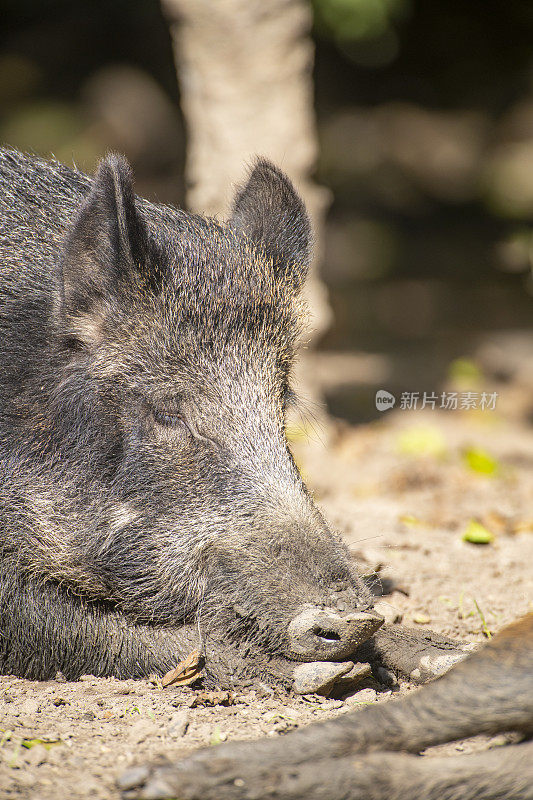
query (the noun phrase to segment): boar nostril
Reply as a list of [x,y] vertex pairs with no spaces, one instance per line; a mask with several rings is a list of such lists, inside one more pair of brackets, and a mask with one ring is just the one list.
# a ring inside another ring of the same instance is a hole
[[341,641],[341,636],[337,632],[333,631],[327,631],[317,626],[311,630],[315,635],[326,641]]
[[290,642],[290,653],[293,658],[306,661],[335,661],[347,658],[382,625],[384,619],[371,610],[346,613],[331,608],[327,609],[316,606],[304,608],[289,624],[288,631]]

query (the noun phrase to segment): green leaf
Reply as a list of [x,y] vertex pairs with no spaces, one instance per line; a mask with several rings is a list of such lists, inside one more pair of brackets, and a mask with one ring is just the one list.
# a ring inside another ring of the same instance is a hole
[[481,621],[481,626],[483,634],[490,640],[492,637],[492,633],[488,627],[484,614],[477,602],[475,597],[473,601]]
[[465,531],[464,532],[462,538],[463,541],[475,544],[491,544],[494,540],[494,534],[481,524],[474,520],[470,520]]
[[48,750],[55,745],[60,744],[61,740],[55,737],[43,737],[45,738],[23,739],[21,741],[21,746],[27,749],[31,749],[33,747],[37,745],[42,745]]
[[486,475],[495,475],[500,469],[498,461],[486,451],[480,448],[470,448],[464,451],[463,456],[464,461],[467,467],[474,472]]
[[425,524],[424,521],[411,514],[404,514],[399,516],[399,521],[405,525],[412,526],[421,526]]

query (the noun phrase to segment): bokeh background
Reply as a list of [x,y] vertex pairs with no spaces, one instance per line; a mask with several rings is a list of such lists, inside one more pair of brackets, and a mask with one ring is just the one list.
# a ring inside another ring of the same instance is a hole
[[[0,0],[0,141],[90,170],[109,148],[124,152],[134,167],[139,195],[225,216],[244,164],[256,151],[273,157],[295,180],[313,216],[318,241],[309,292],[316,332],[301,355],[299,385],[306,413],[288,420],[287,433],[294,460],[328,524],[342,535],[357,568],[374,589],[377,610],[390,622],[478,644],[533,607],[533,2],[528,0],[185,0]],[[0,740],[0,785],[11,799],[119,800],[116,779],[128,768],[155,758],[173,761],[192,749],[226,740],[271,736],[386,699],[391,691],[372,680],[344,701],[271,695],[260,687],[238,696],[234,705],[196,706],[196,690],[177,687],[161,692],[149,683],[84,677],[82,682],[38,684],[7,676],[0,678],[3,735]],[[495,410],[475,408],[401,410],[400,393],[497,393]],[[440,751],[454,756],[503,744],[501,738],[477,737]],[[391,391],[397,399],[395,411],[376,409],[377,391]],[[185,735],[176,734],[176,712],[190,720]]]
[[[517,381],[525,388],[516,413],[532,418],[533,359],[533,4],[524,1],[460,0],[313,0],[314,100],[319,146],[314,179],[332,191],[321,268],[334,318],[316,343],[316,366],[331,413],[354,423],[375,418],[374,391],[437,391],[455,379],[472,386],[488,373],[495,381]],[[164,202],[186,204],[185,166],[187,141],[168,21],[158,0],[1,0],[0,5],[0,141],[21,149],[50,156],[92,172],[97,159],[108,149],[123,151],[134,165],[139,193]]]

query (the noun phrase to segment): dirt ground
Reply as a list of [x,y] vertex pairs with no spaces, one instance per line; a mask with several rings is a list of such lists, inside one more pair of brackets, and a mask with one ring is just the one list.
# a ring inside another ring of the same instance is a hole
[[[364,575],[374,576],[376,588],[386,593],[377,601],[381,610],[408,625],[426,627],[467,642],[483,643],[486,637],[533,607],[533,429],[523,422],[487,412],[397,411],[387,413],[380,422],[354,429],[341,424],[333,429],[328,447],[293,435],[296,458],[330,523],[343,534]],[[1,678],[0,759],[0,797],[48,800],[64,797],[119,800],[115,779],[129,766],[151,758],[176,758],[199,746],[232,739],[282,735],[296,727],[390,699],[391,690],[370,681],[346,700],[271,694],[262,688],[233,696],[208,696],[192,689],[169,688],[162,690],[145,681],[121,681],[87,676],[76,682],[35,683],[11,677]],[[471,544],[461,538],[472,519],[482,524],[495,537],[489,544]],[[459,750],[490,746],[484,741],[447,746]],[[400,692],[415,690],[404,683]]]

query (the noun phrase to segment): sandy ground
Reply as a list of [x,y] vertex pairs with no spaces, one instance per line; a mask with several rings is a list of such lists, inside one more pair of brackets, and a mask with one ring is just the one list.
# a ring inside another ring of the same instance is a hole
[[[478,642],[533,607],[533,429],[524,422],[508,422],[492,414],[429,411],[425,413],[399,411],[386,415],[381,422],[355,429],[339,425],[333,430],[327,450],[311,438],[293,442],[296,457],[329,521],[344,535],[364,574],[374,576],[377,590],[381,585],[385,593],[378,601],[382,610],[412,626],[424,626],[468,642]],[[375,702],[386,702],[392,692],[371,682],[346,700],[292,697],[259,691],[214,696],[189,689],[158,689],[147,681],[119,681],[88,676],[77,682],[34,683],[11,677],[1,678],[0,797],[45,800],[61,797],[119,799],[114,779],[129,766],[152,758],[176,758],[196,747],[232,739],[282,735],[294,728]],[[480,522],[495,535],[492,544],[469,544],[461,538],[471,519]],[[469,749],[468,743],[448,746],[460,750]],[[494,469],[491,475],[479,471],[479,467]],[[414,690],[403,684],[401,692]]]

